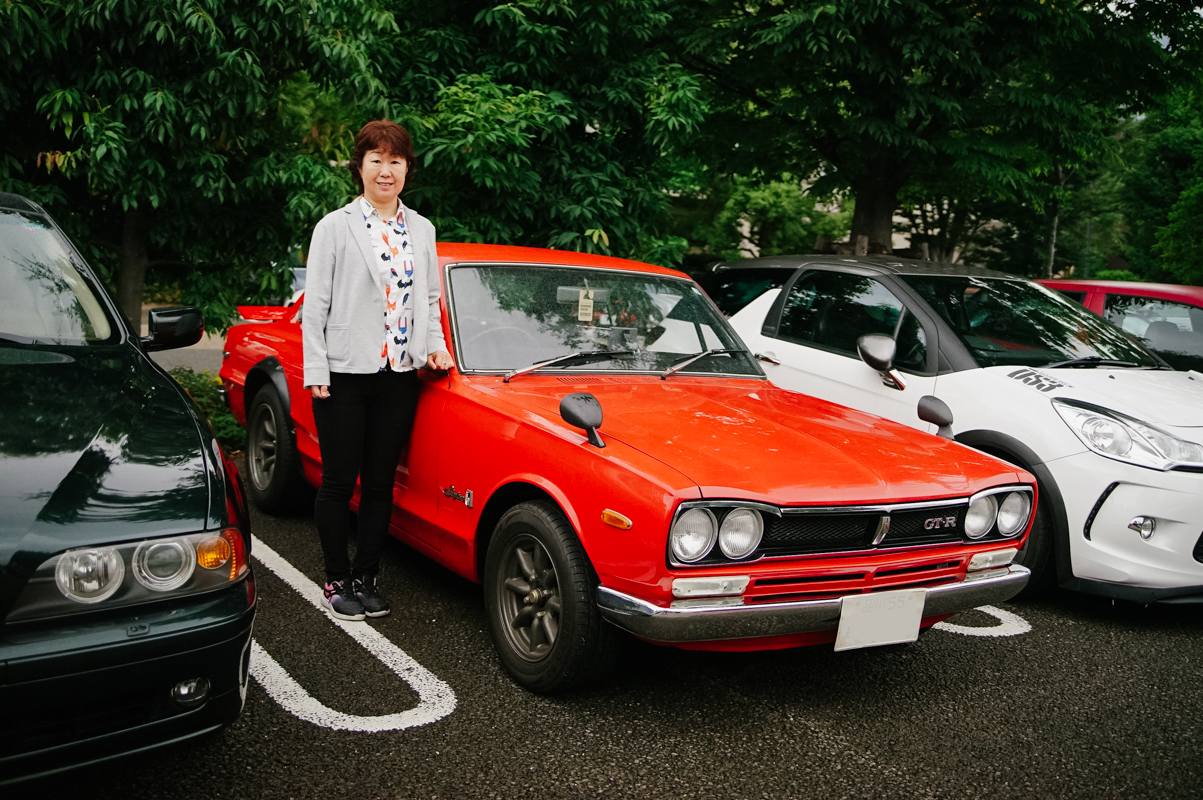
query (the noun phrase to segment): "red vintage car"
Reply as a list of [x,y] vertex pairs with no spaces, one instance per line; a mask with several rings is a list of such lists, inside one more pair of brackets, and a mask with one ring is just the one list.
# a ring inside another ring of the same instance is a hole
[[1203,287],[1197,286],[1119,281],[1058,279],[1043,279],[1038,282],[1078,302],[1139,339],[1160,355],[1175,369],[1203,372]]
[[[769,384],[757,362],[699,287],[681,272],[618,259],[570,252],[464,244],[440,244],[445,330],[457,367],[449,373],[424,372],[412,439],[397,471],[392,532],[396,537],[460,575],[483,584],[493,639],[504,666],[518,683],[536,691],[556,691],[590,681],[605,672],[621,629],[647,640],[693,649],[752,650],[835,642],[836,650],[916,640],[920,630],[963,610],[1008,599],[1024,587],[1029,572],[1011,563],[1031,524],[1037,494],[1033,475],[954,442]],[[266,511],[287,507],[300,480],[320,484],[321,464],[308,393],[302,385],[300,306],[241,308],[246,321],[229,331],[221,376],[235,417],[248,421],[248,469],[253,500]]]

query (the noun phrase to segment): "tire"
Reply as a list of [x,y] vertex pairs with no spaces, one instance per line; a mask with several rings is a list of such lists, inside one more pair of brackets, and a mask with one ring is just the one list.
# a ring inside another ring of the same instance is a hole
[[289,413],[275,387],[269,382],[255,394],[247,415],[247,451],[246,456],[249,494],[256,507],[267,513],[278,514],[289,508],[299,496],[303,481],[300,470],[299,458],[289,431]]
[[[1057,574],[1055,558],[1053,551],[1053,539],[1054,531],[1047,502],[1038,500],[1035,519],[1027,540],[1013,561],[1028,568],[1032,574],[1026,587],[1012,599],[1028,599],[1037,597],[1049,591],[1057,583]],[[1038,486],[1041,498],[1045,497],[1043,487]]]
[[514,681],[526,689],[540,693],[553,693],[589,685],[603,678],[616,660],[620,632],[602,618],[595,602],[598,580],[570,524],[556,506],[544,501],[530,501],[512,507],[500,518],[489,545],[484,568],[485,600],[492,637],[501,662]]

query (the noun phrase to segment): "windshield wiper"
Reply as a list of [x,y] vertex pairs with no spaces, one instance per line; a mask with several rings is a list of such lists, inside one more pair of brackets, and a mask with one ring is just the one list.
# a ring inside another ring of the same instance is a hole
[[662,380],[695,362],[707,356],[721,354],[728,354],[745,353],[746,351],[742,349],[708,349],[701,352],[683,357],[668,367],[660,376]]
[[1114,359],[1110,359],[1095,355],[1092,355],[1046,365],[1043,369],[1060,368],[1080,368],[1103,367],[1128,367],[1132,368],[1141,367],[1139,363]]
[[509,382],[511,378],[556,364],[576,360],[590,360],[595,358],[599,359],[619,355],[631,355],[634,351],[628,349],[626,350],[581,351],[554,358],[547,361],[539,362],[523,368],[512,370],[504,375],[503,382]]

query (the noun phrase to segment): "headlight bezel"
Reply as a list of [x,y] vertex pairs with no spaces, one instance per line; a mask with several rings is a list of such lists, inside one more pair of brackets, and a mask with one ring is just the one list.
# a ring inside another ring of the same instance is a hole
[[[1184,439],[1143,421],[1110,409],[1081,401],[1063,398],[1055,398],[1050,401],[1058,415],[1088,450],[1103,457],[1140,467],[1162,471],[1180,470],[1191,471],[1203,471],[1203,445]],[[1109,424],[1122,434],[1105,446],[1097,441],[1100,430]],[[1166,452],[1170,444],[1180,452],[1184,450],[1196,457],[1184,460]]]
[[[674,513],[669,526],[666,547],[666,557],[669,566],[688,568],[710,567],[748,563],[760,559],[759,551],[766,525],[766,514],[781,516],[780,509],[769,504],[752,501],[728,500],[690,500],[680,504]],[[704,553],[691,562],[680,559],[673,546],[673,532],[684,514],[696,509],[705,510],[714,521],[713,534],[709,546]],[[719,538],[721,527],[731,512],[741,509],[752,511],[760,517],[760,535],[755,546],[741,558],[729,558],[721,549]],[[717,559],[711,557],[717,555]]]
[[[238,526],[223,529],[76,548],[57,553],[43,561],[33,573],[5,619],[6,624],[50,620],[207,594],[239,584],[250,573],[248,541]],[[121,563],[122,579],[115,589],[98,600],[74,598],[64,591],[58,580],[59,565],[74,555],[91,551],[113,551]],[[149,585],[137,576],[136,557],[157,545],[187,542],[191,554],[191,565],[187,579],[160,589]],[[227,562],[214,569],[205,569],[196,563],[196,547],[216,536],[229,542],[231,555]]]

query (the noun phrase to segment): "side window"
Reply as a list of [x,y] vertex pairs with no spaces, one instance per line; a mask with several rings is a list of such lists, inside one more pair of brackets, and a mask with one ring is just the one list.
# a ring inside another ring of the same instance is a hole
[[1087,293],[1085,291],[1067,290],[1054,287],[1057,292],[1069,299],[1079,304],[1084,304]]
[[801,276],[793,285],[784,302],[778,337],[803,344],[816,346],[857,358],[857,338],[866,334],[883,334],[894,339],[897,347],[895,361],[896,367],[918,372],[926,372],[927,344],[922,325],[883,284],[872,278],[837,272],[814,271]]
[[1176,369],[1203,369],[1203,308],[1152,298],[1114,294],[1107,294],[1105,301],[1105,317],[1114,324],[1145,342],[1147,346],[1161,354]]

